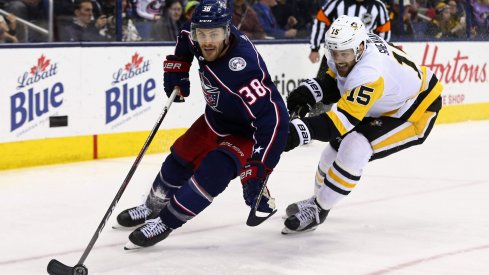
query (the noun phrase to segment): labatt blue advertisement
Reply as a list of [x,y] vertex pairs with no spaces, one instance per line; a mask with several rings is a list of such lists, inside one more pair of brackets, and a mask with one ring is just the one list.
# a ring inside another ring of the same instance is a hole
[[118,68],[113,74],[112,87],[105,91],[105,100],[106,106],[105,119],[105,123],[117,127],[131,119],[133,117],[139,115],[150,108],[150,102],[155,99],[155,94],[156,82],[148,73],[150,69],[151,60],[146,60],[136,52],[132,56],[129,61],[122,68]]
[[63,103],[64,86],[61,80],[57,78],[59,67],[56,61],[43,54],[33,62],[34,64],[30,68],[26,68],[18,77],[17,86],[15,90],[10,96],[10,131],[15,132],[16,136],[20,136],[46,122],[49,115],[52,115]]

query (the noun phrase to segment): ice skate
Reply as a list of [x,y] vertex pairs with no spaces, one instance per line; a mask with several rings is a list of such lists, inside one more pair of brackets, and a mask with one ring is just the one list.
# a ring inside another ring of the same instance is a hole
[[168,203],[170,198],[178,189],[178,187],[171,186],[167,185],[159,185],[152,187],[149,194],[145,200],[141,205],[127,209],[121,212],[117,217],[117,223],[112,226],[115,229],[132,229],[137,226],[144,224],[147,219],[152,219],[156,218],[159,213],[164,206]]
[[155,215],[159,214],[152,211],[143,203],[141,205],[127,209],[123,211],[117,216],[116,223],[112,227],[115,229],[130,229],[145,223],[146,219],[152,219],[151,214]]
[[165,225],[162,221],[160,217],[154,219],[150,219],[146,220],[145,224],[132,232],[129,236],[129,241],[124,247],[125,250],[129,250],[138,249],[155,245],[157,243],[165,239],[172,231],[172,229]]
[[314,196],[310,198],[290,205],[289,205],[286,210],[287,213],[295,213],[289,216],[288,216],[284,223],[285,226],[282,231],[282,234],[292,234],[296,233],[312,231],[316,229],[319,224],[323,223],[327,216],[330,210],[325,210],[320,207],[315,200]]
[[314,195],[313,197],[288,205],[286,209],[286,213],[284,217],[284,219],[285,219],[300,212],[301,211],[306,207],[311,204],[314,203],[315,197]]

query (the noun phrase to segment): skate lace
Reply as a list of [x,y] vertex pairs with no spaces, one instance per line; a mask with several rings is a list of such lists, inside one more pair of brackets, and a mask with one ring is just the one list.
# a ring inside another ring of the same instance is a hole
[[141,232],[143,233],[146,238],[150,238],[162,233],[169,228],[163,223],[162,222],[160,217],[156,217],[158,218],[147,220],[145,226],[141,228]]
[[315,196],[312,197],[301,201],[300,201],[296,203],[299,210],[305,209],[310,207],[314,205]]
[[316,205],[315,205],[314,201],[310,202],[311,201],[308,202],[303,204],[302,207],[303,207],[302,211],[297,214],[296,215],[296,216],[299,220],[301,225],[308,223],[310,220],[315,219],[316,223],[318,224],[320,223],[319,212]]
[[144,219],[150,214],[151,210],[147,208],[145,204],[143,204],[128,210],[130,216],[133,220]]

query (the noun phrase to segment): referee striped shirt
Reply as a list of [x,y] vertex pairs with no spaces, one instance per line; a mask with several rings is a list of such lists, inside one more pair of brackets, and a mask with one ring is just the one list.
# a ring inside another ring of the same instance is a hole
[[389,14],[387,9],[383,2],[379,0],[365,0],[361,2],[354,0],[330,0],[325,3],[318,12],[315,18],[311,34],[310,46],[313,51],[319,50],[321,41],[324,41],[324,37],[325,33],[335,19],[342,15],[354,16],[359,17],[364,24],[367,30],[378,35],[388,42],[390,39],[390,33],[391,27],[389,19]]

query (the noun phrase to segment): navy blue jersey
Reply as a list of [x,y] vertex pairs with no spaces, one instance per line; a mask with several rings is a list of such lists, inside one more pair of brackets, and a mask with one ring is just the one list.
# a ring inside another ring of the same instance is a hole
[[274,168],[278,162],[280,155],[285,147],[288,129],[288,113],[282,97],[273,83],[262,58],[250,40],[233,26],[231,28],[230,47],[225,55],[210,63],[201,58],[196,43],[190,39],[190,33],[188,27],[182,30],[177,40],[175,55],[192,60],[196,55],[199,65],[199,72],[203,94],[207,104],[205,112],[206,121],[217,135],[236,135],[255,140],[252,154],[250,158],[261,161],[269,168]]

